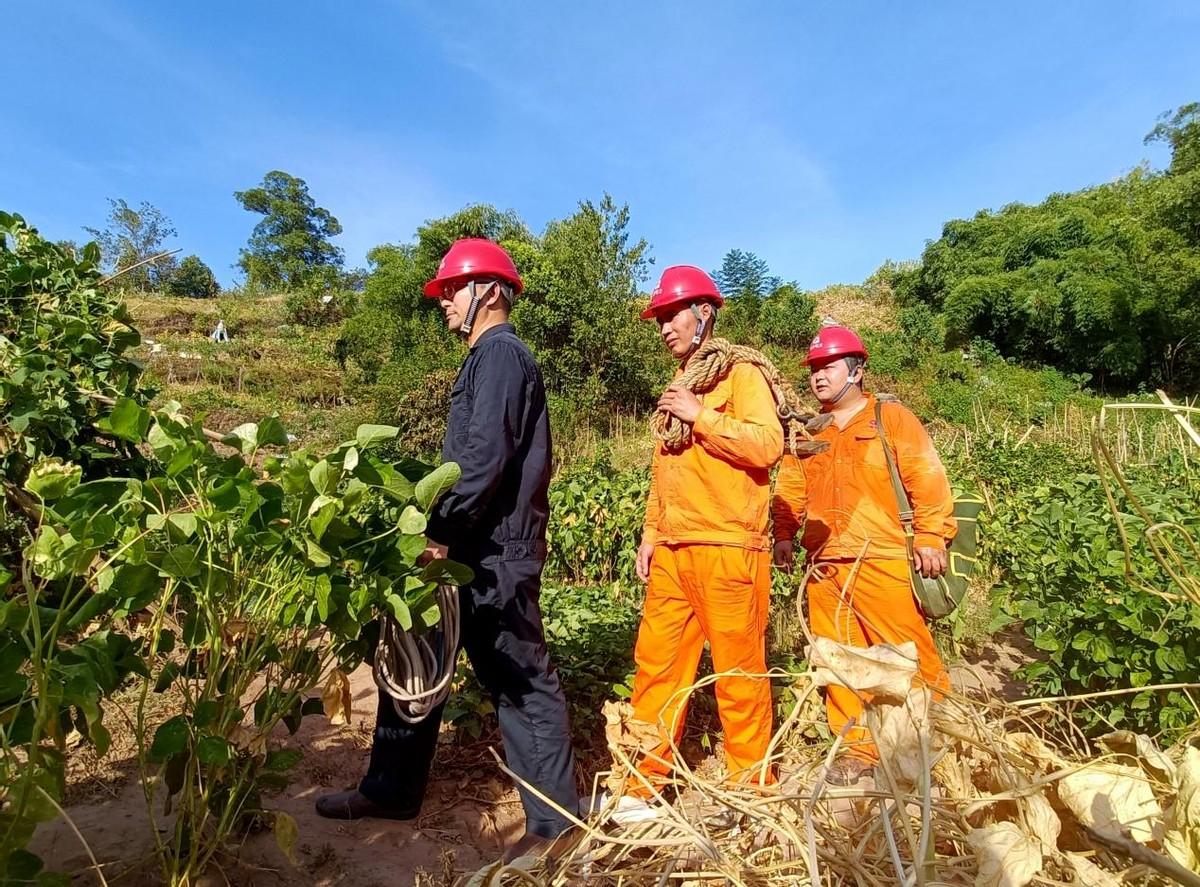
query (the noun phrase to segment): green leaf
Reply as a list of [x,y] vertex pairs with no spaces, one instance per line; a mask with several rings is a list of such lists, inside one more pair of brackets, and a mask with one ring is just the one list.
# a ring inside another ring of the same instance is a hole
[[337,472],[333,470],[328,461],[323,459],[315,464],[309,471],[309,478],[319,495],[332,493],[337,481]]
[[356,442],[359,450],[365,450],[385,441],[393,439],[399,434],[399,428],[394,426],[368,424],[364,424],[359,426],[356,432]]
[[68,462],[64,464],[61,459],[53,458],[38,462],[31,470],[25,484],[27,490],[48,502],[61,498],[73,489],[79,484],[82,474],[81,466]]
[[461,476],[461,470],[457,463],[449,462],[443,464],[417,482],[415,488],[415,496],[419,505],[423,510],[428,511],[440,497],[457,483]]
[[130,613],[143,609],[156,597],[162,587],[162,581],[157,570],[149,564],[122,564],[114,573],[110,591],[118,597],[120,609]]
[[49,579],[58,578],[69,569],[62,559],[66,545],[57,532],[47,524],[43,524],[34,543],[26,549],[26,556],[37,575]]
[[402,533],[410,535],[419,535],[425,532],[427,525],[427,520],[424,514],[413,505],[408,505],[402,512],[398,521],[398,530]]
[[169,524],[175,527],[184,539],[191,537],[196,532],[197,526],[197,520],[196,515],[192,512],[177,512],[169,514],[167,519]]
[[230,511],[240,503],[240,496],[238,486],[235,480],[214,478],[209,484],[206,494],[215,507],[223,511]]
[[338,499],[322,494],[315,498],[311,504],[308,512],[311,517],[310,524],[311,529],[316,539],[321,540],[330,523],[337,514],[338,506]]
[[318,543],[312,539],[307,539],[307,557],[309,562],[314,566],[321,568],[328,567],[332,562],[330,555],[322,549]]
[[243,453],[250,453],[256,448],[259,432],[257,423],[244,423],[231,430],[224,438],[222,442],[238,449]]
[[114,436],[133,443],[140,443],[144,441],[150,425],[151,413],[129,397],[119,397],[108,416],[97,419],[96,426]]
[[34,879],[42,870],[44,866],[42,859],[34,854],[22,849],[14,849],[9,856],[5,872],[6,879],[14,882],[27,881]]
[[175,662],[169,662],[163,667],[156,680],[153,688],[155,693],[163,693],[172,685],[181,672],[179,665]]
[[150,760],[156,762],[163,762],[186,749],[188,744],[190,732],[187,720],[182,714],[171,718],[159,726],[155,733],[149,754]]
[[405,631],[412,631],[413,623],[411,612],[407,604],[399,594],[391,593],[386,596],[386,602],[393,617],[401,628]]
[[218,736],[206,735],[201,737],[197,745],[197,756],[202,763],[213,766],[219,766],[227,764],[234,759],[234,749],[227,740]]
[[161,570],[169,575],[179,579],[192,578],[200,574],[201,566],[200,553],[195,545],[185,544],[176,546],[168,551],[162,560]]
[[317,605],[319,618],[323,621],[329,619],[329,601],[331,593],[331,579],[326,575],[321,575],[316,578],[314,585],[314,592]]
[[281,749],[268,753],[264,767],[269,772],[286,772],[290,770],[303,759],[303,752],[297,749]]
[[467,585],[473,580],[475,575],[473,569],[463,564],[447,559],[435,559],[428,562],[424,567],[421,574],[421,579],[426,582],[459,586]]
[[261,447],[266,445],[279,446],[287,446],[288,442],[287,434],[285,429],[277,416],[271,416],[257,425],[256,444]]

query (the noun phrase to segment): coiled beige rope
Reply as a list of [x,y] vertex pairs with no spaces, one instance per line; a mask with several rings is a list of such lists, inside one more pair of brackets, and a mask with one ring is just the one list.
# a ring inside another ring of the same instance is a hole
[[[690,358],[682,374],[673,384],[680,384],[697,395],[710,391],[739,362],[758,367],[766,379],[776,404],[776,410],[785,431],[785,450],[795,456],[805,456],[824,451],[828,446],[827,442],[814,440],[812,435],[827,427],[832,417],[827,414],[815,414],[805,408],[798,394],[769,359],[759,351],[748,346],[734,344],[723,338],[713,338],[703,343]],[[692,427],[669,412],[659,410],[651,417],[651,429],[656,438],[663,441],[668,450],[676,452],[685,448],[691,443]]]

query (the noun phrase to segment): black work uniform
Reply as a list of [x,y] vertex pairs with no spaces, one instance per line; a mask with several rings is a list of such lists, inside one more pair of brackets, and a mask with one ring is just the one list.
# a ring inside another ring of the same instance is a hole
[[[443,498],[429,522],[427,537],[449,547],[449,557],[474,568],[475,580],[460,590],[463,645],[479,680],[490,691],[497,709],[508,766],[525,781],[566,810],[576,812],[578,800],[565,698],[546,646],[539,603],[541,573],[545,562],[551,449],[544,380],[531,353],[507,323],[486,330],[471,349],[453,386],[451,410],[441,457],[461,465],[462,478]],[[436,746],[442,706],[417,725],[406,724],[397,714],[390,698],[381,692],[370,766],[359,790],[377,805],[416,812],[423,798]],[[570,826],[568,819],[520,785],[529,833],[553,838]]]

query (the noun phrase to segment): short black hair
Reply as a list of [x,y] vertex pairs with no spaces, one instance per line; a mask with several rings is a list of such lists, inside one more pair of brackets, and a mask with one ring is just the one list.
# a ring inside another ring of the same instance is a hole
[[844,358],[850,374],[852,374],[857,369],[865,366],[865,359],[859,355],[850,355]]

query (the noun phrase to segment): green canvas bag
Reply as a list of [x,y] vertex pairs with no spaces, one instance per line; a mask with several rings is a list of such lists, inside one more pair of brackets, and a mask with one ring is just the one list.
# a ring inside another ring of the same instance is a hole
[[946,617],[960,604],[966,593],[977,562],[978,516],[985,503],[979,496],[971,494],[961,494],[955,498],[953,512],[958,529],[947,550],[948,570],[942,577],[932,579],[921,576],[913,562],[915,533],[912,507],[899,475],[893,450],[885,432],[882,417],[882,403],[896,399],[876,396],[875,413],[877,432],[882,443],[899,511],[899,518],[904,531],[914,595],[927,617],[937,619]]

